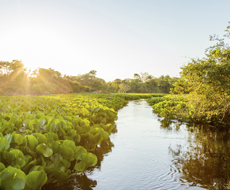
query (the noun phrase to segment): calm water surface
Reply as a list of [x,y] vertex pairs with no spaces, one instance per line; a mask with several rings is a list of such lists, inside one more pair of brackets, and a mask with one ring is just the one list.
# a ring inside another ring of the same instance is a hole
[[[111,135],[110,140],[104,144],[102,148],[97,150],[97,154],[99,158],[99,163],[97,167],[86,172],[86,175],[79,177],[74,176],[68,181],[58,187],[53,187],[53,189],[102,189],[119,190],[135,189],[139,190],[154,189],[171,190],[186,189],[229,189],[230,163],[229,148],[230,142],[228,137],[230,133],[225,131],[218,132],[209,128],[207,129],[202,126],[193,126],[189,127],[162,118],[158,118],[152,111],[152,109],[145,100],[140,100],[136,101],[130,101],[129,105],[118,111],[117,132]],[[52,189],[51,187],[44,189]]]

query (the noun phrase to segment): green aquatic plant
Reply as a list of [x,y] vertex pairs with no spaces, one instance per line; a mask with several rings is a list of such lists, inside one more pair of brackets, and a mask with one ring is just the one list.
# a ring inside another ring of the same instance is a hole
[[86,95],[73,94],[69,95],[39,96],[25,96],[0,97],[0,131],[0,176],[1,182],[0,189],[10,189],[14,190],[23,189],[30,190],[41,189],[45,184],[61,182],[68,179],[74,171],[77,175],[81,175],[87,170],[97,165],[99,160],[95,153],[98,148],[110,139],[109,137],[115,127],[114,121],[117,119],[117,111],[128,103],[127,99],[134,99],[138,98],[149,97],[149,95],[121,95],[113,94],[109,95],[97,94],[88,94]]

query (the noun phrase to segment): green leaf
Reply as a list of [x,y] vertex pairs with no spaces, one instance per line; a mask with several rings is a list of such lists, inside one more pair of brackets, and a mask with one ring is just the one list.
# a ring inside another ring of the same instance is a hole
[[72,161],[76,158],[74,156],[74,151],[69,147],[64,145],[63,143],[61,146],[60,144],[60,150],[59,150],[61,155],[67,160]]
[[51,162],[53,163],[57,163],[58,161],[63,159],[62,155],[57,153],[53,154],[50,158]]
[[84,147],[80,146],[77,146],[75,150],[74,155],[76,160],[81,160],[81,156],[83,153],[87,153],[87,151]]
[[58,141],[54,141],[50,143],[50,147],[53,151],[54,153],[58,153],[59,151],[59,147],[61,143]]
[[8,141],[5,137],[0,137],[0,151],[7,150],[9,150],[7,149],[11,146],[10,145]]
[[86,164],[85,163],[81,161],[82,162],[76,162],[75,167],[74,165],[74,169],[77,171],[80,171],[82,174],[84,172],[86,168]]
[[47,141],[50,142],[54,141],[59,140],[58,135],[52,132],[49,132],[45,134],[47,138]]
[[64,159],[60,159],[62,160],[57,160],[59,161],[55,164],[55,168],[57,171],[61,171],[65,172],[70,166],[70,162]]
[[53,155],[53,150],[50,148],[44,143],[43,144],[39,144],[36,148],[36,151],[41,154],[45,157],[49,157]]
[[38,140],[36,139],[37,138],[32,135],[27,135],[26,137],[28,140],[28,146],[30,149],[34,151],[35,150],[37,145],[38,145]]
[[5,152],[4,156],[6,157],[7,161],[10,165],[14,167],[19,166],[20,168],[24,166],[26,161],[25,158],[25,157],[21,150],[17,149],[13,149],[8,152]]
[[63,143],[63,145],[69,147],[74,151],[76,148],[75,142],[71,140],[64,140]]
[[37,139],[38,140],[38,144],[45,143],[47,143],[47,140],[46,136],[40,133],[35,133],[34,135]]
[[5,165],[1,162],[0,163],[0,172],[1,172],[5,169]]
[[84,161],[85,162],[87,166],[95,166],[96,165],[98,160],[96,155],[95,155],[91,153],[86,153],[88,154],[84,153],[82,155],[82,161]]
[[41,171],[33,171],[28,174],[26,178],[26,185],[33,190],[41,190],[42,186],[46,183],[47,179],[47,175],[44,171],[40,170]]
[[16,144],[21,145],[23,143],[24,137],[20,134],[14,134],[12,137],[12,141],[10,142],[14,143],[18,143]]
[[67,180],[69,177],[70,176],[69,173],[68,173],[61,171],[56,171],[52,172],[52,175],[51,176],[55,177],[57,180],[57,182],[61,182]]
[[45,171],[43,166],[34,166],[30,169],[29,173],[33,172],[34,171]]
[[1,183],[1,189],[12,190],[23,190],[25,186],[26,182],[26,176],[24,172],[19,169],[15,168],[11,167],[13,166],[9,166],[3,170],[0,175]]
[[30,162],[28,162],[30,163],[23,168],[23,170],[26,172],[24,173],[29,173],[30,169],[38,164],[38,161],[36,159],[34,160]]
[[9,143],[10,144],[12,140],[12,134],[8,134],[6,135],[5,136],[5,137]]
[[76,161],[74,169],[77,171],[81,171],[82,174],[88,167],[96,166],[94,165],[96,165],[98,160],[97,161],[97,156],[91,153],[82,153],[81,155],[81,159],[80,163],[79,161]]

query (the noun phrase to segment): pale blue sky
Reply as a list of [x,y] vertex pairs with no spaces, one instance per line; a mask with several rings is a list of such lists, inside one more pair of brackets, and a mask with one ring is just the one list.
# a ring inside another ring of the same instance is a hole
[[48,68],[50,67],[64,74],[72,75],[83,74],[93,70],[97,70],[97,76],[107,81],[117,79],[132,78],[134,73],[147,72],[158,78],[161,75],[179,76],[180,68],[189,61],[189,58],[203,57],[205,49],[212,44],[209,40],[209,35],[216,34],[222,34],[230,20],[230,0],[224,0],[125,0],[25,0],[0,0],[0,60],[9,61],[16,59],[22,60],[25,66],[34,68],[39,67]]

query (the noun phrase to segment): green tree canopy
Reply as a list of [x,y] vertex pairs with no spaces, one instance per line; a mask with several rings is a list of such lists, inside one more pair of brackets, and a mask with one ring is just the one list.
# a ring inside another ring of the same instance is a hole
[[[206,53],[206,57],[201,59],[192,59],[186,66],[182,67],[181,78],[175,85],[173,92],[182,93],[189,92],[189,106],[193,109],[194,113],[194,117],[197,118],[208,120],[213,123],[216,119],[219,123],[219,121],[230,120],[230,60],[230,49],[229,44],[225,43],[223,39],[216,39],[218,40],[217,44],[209,48]],[[229,26],[227,30],[229,34]]]

